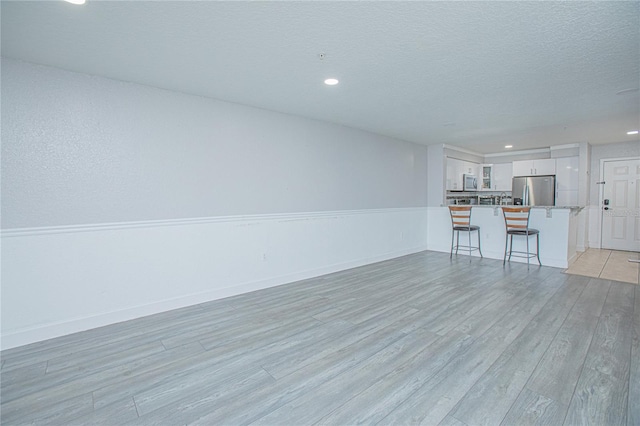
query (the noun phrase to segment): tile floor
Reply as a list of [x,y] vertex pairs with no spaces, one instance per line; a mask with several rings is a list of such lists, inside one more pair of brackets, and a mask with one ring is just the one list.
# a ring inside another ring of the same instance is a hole
[[640,253],[632,252],[597,249],[590,248],[579,256],[564,273],[586,276],[631,283],[638,285],[640,282],[640,263],[629,262],[628,259],[640,259]]

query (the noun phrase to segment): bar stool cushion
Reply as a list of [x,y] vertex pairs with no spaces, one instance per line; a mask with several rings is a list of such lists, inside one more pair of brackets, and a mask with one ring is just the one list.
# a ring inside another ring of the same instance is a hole
[[511,229],[507,231],[507,234],[518,235],[534,235],[539,233],[540,231],[536,229],[530,228],[526,229]]
[[476,225],[472,225],[468,226],[453,226],[453,230],[458,231],[475,231],[480,229],[480,227]]

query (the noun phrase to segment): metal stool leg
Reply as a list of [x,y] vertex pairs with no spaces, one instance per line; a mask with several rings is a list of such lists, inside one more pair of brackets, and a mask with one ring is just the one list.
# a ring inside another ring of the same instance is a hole
[[456,231],[452,229],[451,247],[450,252],[450,260],[452,257],[454,245],[454,236]]
[[529,269],[530,260],[529,245],[529,241],[530,237],[527,230],[526,238],[527,252],[527,269]]
[[459,235],[460,231],[457,232],[456,245],[456,250],[455,254],[457,255],[458,254],[459,242]]
[[539,234],[536,234],[537,240],[537,247],[536,256],[538,260],[540,266],[542,266],[541,263],[539,256]]
[[510,236],[510,243],[509,254],[508,261],[510,261],[512,255],[513,235],[512,233]]
[[468,242],[469,258],[469,262],[471,262],[471,255],[472,251],[471,244],[471,230],[469,227],[468,234]]
[[480,234],[480,230],[478,230],[478,248],[481,258],[483,258],[482,252],[481,251]]
[[503,261],[503,266],[505,265],[506,261],[507,254],[508,248],[509,235],[507,233],[505,241],[505,249]]

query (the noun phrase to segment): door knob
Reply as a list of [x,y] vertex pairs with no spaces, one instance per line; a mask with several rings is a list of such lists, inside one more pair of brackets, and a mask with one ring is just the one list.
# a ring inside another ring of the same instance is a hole
[[604,207],[604,210],[609,210],[609,207]]

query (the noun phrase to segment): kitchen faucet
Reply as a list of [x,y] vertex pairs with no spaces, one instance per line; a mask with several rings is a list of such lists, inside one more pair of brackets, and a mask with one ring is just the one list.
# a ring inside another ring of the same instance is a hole
[[506,200],[507,196],[506,192],[501,192],[500,197],[500,205],[506,204]]

